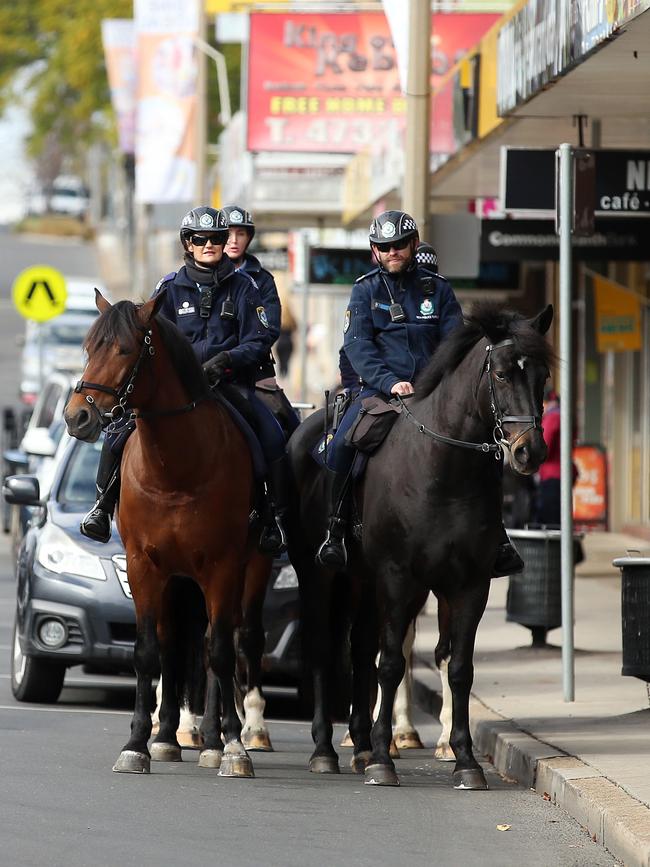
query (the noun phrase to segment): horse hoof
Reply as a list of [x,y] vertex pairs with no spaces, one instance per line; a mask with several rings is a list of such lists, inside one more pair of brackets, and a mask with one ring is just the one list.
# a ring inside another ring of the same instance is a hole
[[468,769],[454,771],[453,776],[453,784],[455,789],[464,790],[488,790],[488,785],[484,774],[481,768],[472,768]]
[[396,733],[394,739],[396,747],[400,750],[403,749],[407,750],[412,749],[424,749],[424,746],[417,731],[415,730],[406,732]]
[[390,766],[381,764],[370,764],[365,769],[365,784],[379,786],[391,786],[395,787],[400,785],[396,772]]
[[200,752],[198,763],[198,766],[202,768],[219,769],[221,765],[223,753],[221,750],[213,749],[205,749]]
[[337,758],[332,756],[317,756],[311,758],[309,764],[309,769],[311,773],[326,774],[339,774],[340,770]]
[[401,757],[398,748],[394,739],[392,739],[390,744],[389,751],[389,755],[391,759],[398,759]]
[[230,755],[224,753],[220,766],[219,775],[225,777],[252,778],[255,776],[252,762],[248,756]]
[[178,762],[182,761],[181,747],[175,744],[160,742],[153,742],[150,747],[151,760],[159,762]]
[[340,743],[340,747],[347,748],[353,748],[354,744],[350,734],[349,729],[345,734],[343,738]]
[[112,768],[113,772],[120,773],[146,774],[150,774],[150,759],[147,754],[130,750],[123,750]]
[[203,737],[197,729],[189,731],[177,731],[177,741],[182,749],[201,749],[203,745]]
[[373,752],[369,751],[361,751],[353,756],[350,763],[351,767],[356,774],[363,774],[369,764]]
[[448,743],[446,744],[436,746],[434,755],[435,759],[445,762],[450,762],[456,760],[455,755],[450,745]]
[[256,732],[242,732],[242,742],[246,750],[269,752],[274,751],[270,738],[267,732],[263,731],[258,731]]

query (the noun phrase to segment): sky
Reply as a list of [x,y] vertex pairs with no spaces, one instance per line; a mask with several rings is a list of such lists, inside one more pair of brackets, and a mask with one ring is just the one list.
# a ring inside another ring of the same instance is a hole
[[26,110],[20,106],[10,105],[0,119],[0,148],[3,164],[0,174],[0,224],[12,223],[20,219],[25,213],[29,189],[33,179],[33,173],[24,153],[24,140],[29,131],[29,122]]

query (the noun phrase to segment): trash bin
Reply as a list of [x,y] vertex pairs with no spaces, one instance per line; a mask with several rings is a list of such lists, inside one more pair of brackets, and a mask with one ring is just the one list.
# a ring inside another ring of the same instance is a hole
[[650,557],[635,554],[614,559],[613,565],[620,568],[622,576],[621,591],[622,609],[622,675],[636,677],[650,683]]

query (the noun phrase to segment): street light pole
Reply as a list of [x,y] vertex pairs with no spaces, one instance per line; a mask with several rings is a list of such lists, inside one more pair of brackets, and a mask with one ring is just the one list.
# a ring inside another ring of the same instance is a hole
[[431,0],[409,0],[408,7],[409,13],[408,66],[406,100],[407,110],[404,181],[402,203],[403,210],[411,214],[417,223],[421,239],[428,240],[430,222],[429,218],[430,114],[431,88],[430,82],[431,68],[430,51],[431,29]]
[[205,202],[207,165],[206,153],[207,141],[207,73],[205,53],[202,46],[206,43],[205,38],[207,34],[207,20],[203,0],[195,0],[199,3],[198,36],[194,40],[195,45],[198,49],[197,56],[196,148],[196,200],[199,205]]

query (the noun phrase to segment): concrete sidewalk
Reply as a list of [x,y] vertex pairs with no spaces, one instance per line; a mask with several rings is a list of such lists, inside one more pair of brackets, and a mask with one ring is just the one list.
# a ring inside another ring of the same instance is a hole
[[[642,680],[621,676],[621,624],[620,571],[611,565],[613,559],[633,548],[649,554],[650,544],[631,536],[596,532],[585,537],[586,561],[576,569],[575,617],[575,703],[563,702],[561,630],[550,631],[548,648],[532,649],[530,630],[505,620],[508,579],[493,580],[488,606],[477,634],[471,716],[476,753],[489,757],[501,774],[527,785],[566,810],[617,858],[630,867],[650,867],[650,707],[648,686]],[[434,597],[418,620],[414,662],[414,687],[416,699],[436,713],[439,708],[440,683],[432,657],[437,637],[436,606]]]

